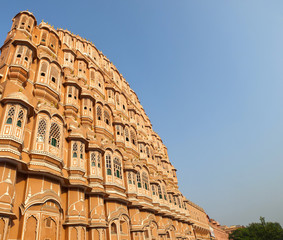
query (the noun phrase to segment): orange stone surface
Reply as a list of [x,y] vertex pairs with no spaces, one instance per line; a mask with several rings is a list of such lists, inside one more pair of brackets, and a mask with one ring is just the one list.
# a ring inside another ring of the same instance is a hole
[[209,221],[204,210],[184,197],[178,188],[176,170],[168,159],[167,150],[158,134],[153,131],[150,121],[133,90],[111,62],[90,42],[63,29],[56,29],[44,22],[38,24],[33,14],[27,11],[22,11],[13,18],[13,24],[1,49],[0,64],[0,189],[0,240],[14,239],[39,240],[76,239],[80,240],[93,239],[129,240],[202,239],[210,239]]

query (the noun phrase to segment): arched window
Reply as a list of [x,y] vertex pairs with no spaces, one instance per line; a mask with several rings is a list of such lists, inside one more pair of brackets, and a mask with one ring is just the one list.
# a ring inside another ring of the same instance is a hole
[[78,90],[75,86],[74,88],[74,92],[73,90],[74,96],[75,101],[78,97]]
[[146,153],[148,158],[150,158],[150,156],[149,147],[146,147]]
[[25,29],[25,24],[27,20],[27,17],[25,16],[23,16],[21,20],[20,29]]
[[168,194],[169,198],[169,202],[172,203],[172,198],[171,194]]
[[160,185],[158,185],[158,194],[160,199],[162,199],[162,193]]
[[100,153],[98,153],[97,156],[97,165],[99,169],[101,166],[101,160]]
[[164,199],[167,200],[167,198],[165,186],[162,187],[162,188],[164,196]]
[[46,43],[47,33],[48,32],[44,31],[43,30],[41,38],[41,41],[44,45]]
[[152,185],[152,194],[155,195],[156,195],[155,188],[155,187],[152,183],[151,187]]
[[118,125],[116,125],[116,134],[119,135],[120,135],[120,126]]
[[126,221],[124,220],[120,220],[120,233],[125,234],[127,234],[128,226]]
[[77,88],[72,86],[68,86],[68,96],[67,94],[68,98],[72,98],[73,97],[76,101],[78,93],[78,89]]
[[177,200],[178,203],[180,209],[181,207],[181,205],[180,200],[178,195]]
[[109,115],[108,111],[104,111],[104,120],[107,125],[111,125],[110,119],[110,115]]
[[30,33],[31,29],[31,28],[33,24],[33,20],[30,16],[28,23],[27,29]]
[[18,113],[17,125],[18,127],[22,127],[23,116],[24,114],[23,110],[20,110],[19,115]]
[[10,107],[9,111],[8,112],[7,117],[6,124],[12,124],[13,119],[15,112],[15,108],[14,107]]
[[23,46],[19,46],[18,49],[17,53],[16,58],[20,59],[22,56],[24,48]]
[[147,191],[148,189],[148,177],[147,173],[143,172],[142,175],[143,186]]
[[117,105],[120,105],[119,95],[116,95],[116,101]]
[[39,122],[38,126],[37,137],[37,142],[45,142],[46,124],[47,126],[46,121],[45,119],[41,119]]
[[98,81],[98,85],[101,89],[102,87],[102,83],[100,79]]
[[129,113],[131,119],[133,119],[134,115],[134,112],[130,110]]
[[90,85],[93,86],[94,86],[95,80],[95,74],[94,70],[91,70],[90,73]]
[[128,172],[128,183],[131,184],[132,184],[132,173],[130,172]]
[[50,228],[51,226],[51,218],[49,217],[50,218],[46,218],[45,221],[45,227]]
[[100,106],[98,106],[97,109],[97,120],[101,120],[102,118],[102,111]]
[[141,188],[141,179],[139,171],[137,174],[137,180],[138,188]]
[[114,167],[114,176],[118,177],[116,178],[121,178],[122,180],[121,167],[121,163],[119,159],[115,157],[113,161]]
[[47,73],[48,66],[47,62],[42,62],[40,72],[40,76],[45,78]]
[[108,155],[106,155],[106,163],[107,175],[112,175],[112,170],[111,161],[111,157],[108,153]]
[[15,28],[17,28],[19,23],[19,17],[17,17],[14,21],[12,29]]
[[28,48],[27,47],[24,59],[26,62],[29,62],[29,59],[31,55],[32,51]]
[[49,136],[49,144],[55,147],[59,148],[60,144],[60,128],[57,123],[54,123],[54,121],[51,125]]
[[76,158],[77,158],[77,155],[78,147],[77,143],[74,143],[73,146],[73,157]]
[[176,196],[173,196],[174,204],[175,205],[177,205],[176,200]]
[[73,87],[69,86],[68,87],[68,98],[72,98],[72,93]]
[[91,165],[92,167],[96,166],[96,158],[95,153],[91,153]]
[[136,139],[134,131],[133,130],[130,132],[131,138],[133,145],[136,145]]
[[126,141],[130,142],[129,141],[129,135],[128,128],[125,128],[125,137]]
[[112,223],[111,226],[111,234],[117,234],[117,228],[115,223]]
[[49,43],[51,48],[54,50],[56,49],[57,42],[56,38],[52,35],[50,37],[50,43]]
[[143,144],[139,144],[140,153],[143,153]]
[[58,82],[59,77],[59,73],[58,69],[54,66],[51,66],[50,77],[50,79],[52,83],[57,84]]
[[154,153],[152,147],[151,149],[151,155],[153,161],[154,159]]
[[80,61],[78,66],[79,74],[77,75],[84,77],[86,73],[86,64],[84,62]]
[[147,240],[149,238],[149,234],[148,230],[145,230],[144,235]]
[[80,158],[83,159],[84,149],[83,143],[81,143],[80,148]]
[[170,239],[170,235],[168,231],[166,235],[167,239]]
[[112,98],[112,91],[111,90],[107,90],[108,98]]

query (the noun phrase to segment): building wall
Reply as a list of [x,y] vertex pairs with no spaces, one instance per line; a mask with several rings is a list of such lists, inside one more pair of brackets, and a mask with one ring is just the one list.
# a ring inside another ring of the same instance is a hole
[[12,27],[1,49],[0,64],[0,201],[0,240],[13,239],[48,239],[52,240],[63,239],[81,240],[88,239],[134,240],[149,239],[209,239],[209,228],[204,210],[186,199],[179,191],[176,170],[168,159],[167,150],[158,134],[153,131],[151,123],[133,90],[111,62],[90,42],[63,29],[56,29],[44,22],[38,24],[31,12],[23,11],[14,17]]
[[221,226],[218,222],[213,219],[209,219],[209,225],[213,230],[214,236],[215,238],[213,239],[218,240],[229,240],[229,234],[224,228],[224,226]]

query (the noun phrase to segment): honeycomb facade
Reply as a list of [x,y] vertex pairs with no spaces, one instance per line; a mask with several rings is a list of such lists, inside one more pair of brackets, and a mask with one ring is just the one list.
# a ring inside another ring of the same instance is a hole
[[204,210],[184,197],[178,189],[176,170],[168,159],[167,150],[157,133],[153,131],[150,121],[133,90],[111,62],[90,42],[65,30],[57,29],[42,21],[39,25],[31,12],[24,11],[17,14],[13,19],[13,24],[1,49],[0,64],[0,180],[0,239],[56,240],[61,239],[83,240],[94,239],[128,240],[189,239],[211,239],[207,216]]

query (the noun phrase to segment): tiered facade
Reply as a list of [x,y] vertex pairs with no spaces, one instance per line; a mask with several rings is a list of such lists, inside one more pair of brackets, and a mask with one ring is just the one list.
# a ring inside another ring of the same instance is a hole
[[135,93],[115,67],[92,43],[65,30],[57,29],[42,21],[39,25],[31,12],[23,11],[14,17],[12,27],[1,49],[0,66],[0,240],[15,239],[38,239],[49,240],[70,239],[75,240],[102,239],[121,240],[210,239],[210,234],[207,216],[203,209],[186,199],[178,189],[176,170],[168,159],[167,150],[159,136],[153,130],[149,120]]
[[212,239],[221,240],[228,240],[229,238],[229,233],[225,230],[225,226],[221,226],[219,222],[218,222],[213,219],[210,219],[209,217],[209,225],[211,229],[211,233]]

